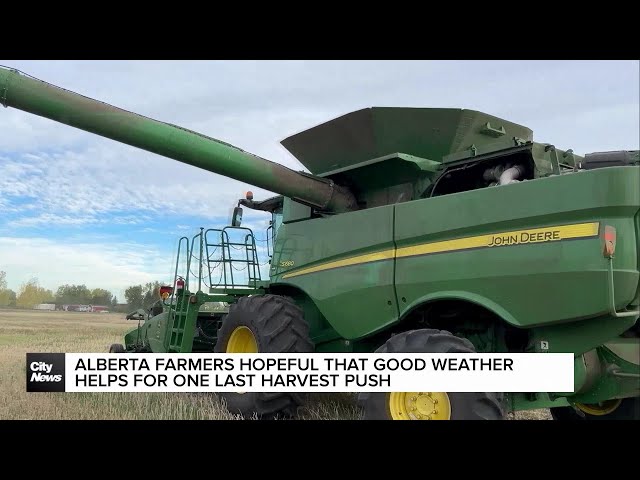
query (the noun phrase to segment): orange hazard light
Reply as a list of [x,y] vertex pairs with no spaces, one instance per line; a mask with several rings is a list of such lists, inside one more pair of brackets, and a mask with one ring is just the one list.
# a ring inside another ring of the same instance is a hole
[[160,296],[163,300],[169,297],[173,291],[173,288],[169,286],[162,286],[159,288],[159,292]]
[[605,257],[610,258],[614,256],[616,243],[616,229],[611,226],[605,226],[604,233],[604,242],[603,253]]

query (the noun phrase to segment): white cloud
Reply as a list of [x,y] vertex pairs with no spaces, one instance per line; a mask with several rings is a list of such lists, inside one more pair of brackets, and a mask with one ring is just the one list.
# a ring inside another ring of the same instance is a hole
[[65,215],[59,215],[46,213],[41,214],[29,217],[23,217],[17,220],[8,222],[8,227],[43,226],[48,226],[55,225],[59,226],[66,225],[82,225],[96,223],[97,219],[92,216],[77,216],[77,217]]
[[63,284],[84,284],[91,288],[107,288],[124,301],[124,290],[127,286],[156,280],[170,281],[172,260],[165,253],[155,248],[134,243],[90,243],[82,242],[62,243],[40,238],[0,237],[0,270],[7,271],[7,279],[11,288],[17,289],[23,283],[33,277],[38,277],[41,285],[52,290]]
[[[34,210],[12,222],[13,226],[38,225],[49,222],[53,225],[104,223],[106,213],[117,215],[109,222],[129,224],[140,223],[150,219],[149,215],[186,214],[208,218],[227,217],[234,204],[246,191],[247,185],[207,172],[119,144],[108,147],[99,139],[97,144],[82,150],[20,155],[10,159],[0,157],[0,165],[6,174],[0,177],[0,202],[9,205],[12,197],[19,196],[23,198],[23,210]],[[269,196],[264,189],[251,188],[257,196]]]

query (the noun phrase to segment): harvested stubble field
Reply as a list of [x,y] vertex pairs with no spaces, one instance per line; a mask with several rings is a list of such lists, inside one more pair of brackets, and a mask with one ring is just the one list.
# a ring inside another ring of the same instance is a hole
[[[27,393],[25,386],[25,360],[27,352],[106,352],[111,343],[121,343],[123,333],[134,326],[134,322],[126,321],[123,314],[102,314],[67,312],[52,312],[17,310],[0,310],[0,419],[225,419],[230,420],[243,418],[229,413],[215,395],[207,394],[155,393]],[[298,419],[316,419],[333,420],[362,418],[352,394],[318,394],[311,397],[310,401],[299,413]],[[551,419],[546,410],[517,413],[513,419]]]

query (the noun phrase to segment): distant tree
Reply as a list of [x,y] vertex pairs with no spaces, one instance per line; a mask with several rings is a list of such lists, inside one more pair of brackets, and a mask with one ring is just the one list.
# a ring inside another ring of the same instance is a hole
[[128,306],[130,310],[135,310],[143,307],[144,296],[143,293],[143,285],[135,285],[131,286],[125,290],[125,296]]
[[158,301],[160,298],[159,293],[159,289],[162,284],[157,281],[149,282],[143,285],[137,285],[131,286],[125,290],[125,296],[129,310],[134,310],[140,308],[148,308]]
[[0,307],[16,307],[16,298],[17,298],[16,294],[13,290],[5,289],[0,290]]
[[114,295],[111,302],[111,306],[114,308],[117,307],[118,303],[118,300],[116,296]]
[[16,307],[16,294],[14,291],[7,288],[6,271],[0,271],[0,307]]
[[100,288],[96,288],[91,291],[90,298],[90,305],[110,306],[112,302],[113,295],[110,291]]
[[149,307],[160,299],[159,290],[161,283],[157,281],[153,282],[149,282],[145,284],[144,289],[143,305],[146,307]]
[[58,287],[55,297],[56,304],[92,304],[92,292],[84,285],[70,285],[66,284]]
[[44,288],[40,286],[37,278],[32,278],[21,286],[16,299],[16,306],[26,308],[33,308],[35,305],[43,303],[53,303],[55,299],[52,291]]

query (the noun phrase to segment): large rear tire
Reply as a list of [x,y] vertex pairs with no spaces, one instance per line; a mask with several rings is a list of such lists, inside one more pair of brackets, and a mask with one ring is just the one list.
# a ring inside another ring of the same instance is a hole
[[630,398],[610,400],[596,404],[577,404],[573,406],[551,408],[550,412],[553,419],[559,421],[589,421],[612,420],[640,420],[640,397],[630,397]]
[[[503,393],[418,392],[375,392],[360,394],[359,403],[364,409],[364,420],[502,420],[506,416],[502,405]],[[471,342],[443,330],[421,329],[401,333],[391,337],[376,353],[476,353]]]
[[[218,333],[218,340],[214,349],[214,353],[313,353],[313,345],[309,336],[309,328],[304,318],[302,309],[285,297],[267,294],[240,298],[237,303],[231,305],[229,312],[224,318]],[[304,394],[298,393],[264,392],[247,392],[243,393],[219,392],[218,396],[225,401],[229,411],[235,414],[239,413],[248,419],[256,415],[260,418],[269,419],[278,416],[293,416],[304,400]]]

